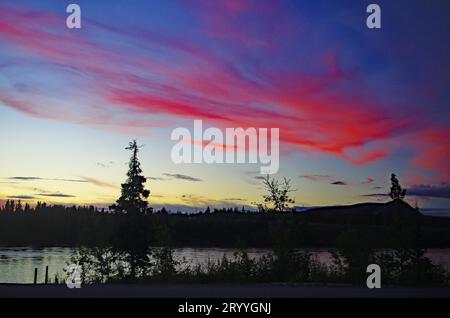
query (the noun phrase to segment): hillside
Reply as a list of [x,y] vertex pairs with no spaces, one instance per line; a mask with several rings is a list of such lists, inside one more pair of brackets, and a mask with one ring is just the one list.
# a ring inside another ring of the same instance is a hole
[[396,220],[400,220],[408,222],[412,221],[416,219],[426,217],[417,210],[404,201],[400,200],[396,200],[385,203],[363,203],[345,206],[325,207],[310,209],[304,212],[310,220],[316,220],[325,223],[351,223],[378,224],[380,223],[385,224],[390,223]]

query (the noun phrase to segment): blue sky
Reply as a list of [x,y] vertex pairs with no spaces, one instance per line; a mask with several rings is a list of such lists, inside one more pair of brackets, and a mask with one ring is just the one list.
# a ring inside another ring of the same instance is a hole
[[280,170],[275,177],[288,176],[298,190],[294,195],[298,205],[348,204],[370,200],[386,200],[390,172],[396,172],[401,182],[415,194],[408,199],[424,207],[448,208],[450,169],[448,162],[450,152],[449,91],[449,6],[447,1],[377,1],[382,10],[382,29],[372,30],[365,26],[367,1],[199,1],[77,1],[82,10],[82,30],[68,30],[65,25],[65,4],[59,1],[3,1],[0,7],[0,143],[2,151],[0,170],[0,200],[25,197],[32,203],[38,200],[69,204],[109,204],[117,198],[125,174],[128,155],[124,148],[133,137],[145,146],[140,153],[152,193],[151,204],[189,207],[211,205],[250,205],[261,200],[262,188],[257,176],[259,165],[175,165],[170,159],[170,131],[180,126],[192,129],[193,119],[202,119],[207,127],[280,128],[281,147]]

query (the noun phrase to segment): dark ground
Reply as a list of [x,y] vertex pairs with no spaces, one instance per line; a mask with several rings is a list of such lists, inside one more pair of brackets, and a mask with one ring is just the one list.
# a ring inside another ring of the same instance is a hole
[[450,298],[450,288],[402,288],[386,287],[377,290],[351,286],[303,286],[277,284],[229,285],[225,284],[213,285],[192,284],[188,285],[159,285],[155,284],[149,285],[97,285],[83,286],[79,289],[70,289],[63,285],[24,285],[0,284],[0,298],[7,298],[85,298],[202,298],[381,298]]

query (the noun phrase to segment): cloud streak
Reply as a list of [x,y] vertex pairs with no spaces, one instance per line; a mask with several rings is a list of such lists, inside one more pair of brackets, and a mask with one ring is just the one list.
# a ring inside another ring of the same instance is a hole
[[53,178],[46,178],[31,176],[14,176],[16,177],[12,177],[6,178],[10,180],[23,181],[60,181],[64,182],[85,183],[89,183],[99,187],[103,187],[116,189],[118,187],[117,186],[111,183],[99,180],[91,177],[81,176],[80,175],[80,179],[75,179]]
[[45,197],[51,197],[68,198],[73,198],[77,196],[67,194],[59,193],[39,193],[38,196]]
[[423,184],[421,185],[416,185],[411,187],[407,189],[407,195],[413,196],[417,196],[430,197],[439,198],[450,199],[450,184],[434,185],[429,185]]
[[12,199],[27,200],[31,200],[35,198],[34,196],[24,195],[18,195],[16,196],[7,196],[8,199]]
[[343,181],[336,181],[329,183],[332,185],[344,186],[348,184],[347,183]]
[[160,177],[146,177],[147,179],[157,181],[161,181],[166,180],[164,178]]
[[117,186],[111,183],[99,180],[91,177],[81,176],[79,177],[84,181],[82,182],[87,182],[99,187],[103,187],[116,189],[117,187]]
[[176,174],[168,173],[164,173],[165,176],[180,180],[188,181],[199,182],[203,181],[202,179],[186,175],[182,174]]
[[11,177],[7,178],[10,180],[25,181],[34,181],[38,180],[51,181],[56,181],[73,182],[77,182],[82,183],[87,182],[89,181],[76,179],[71,179],[53,178],[43,178],[39,177],[21,176],[17,176],[15,177]]
[[332,176],[326,175],[312,174],[314,175],[303,175],[299,176],[299,178],[308,179],[306,180],[315,181],[322,181],[320,182],[328,181],[332,178],[330,177]]

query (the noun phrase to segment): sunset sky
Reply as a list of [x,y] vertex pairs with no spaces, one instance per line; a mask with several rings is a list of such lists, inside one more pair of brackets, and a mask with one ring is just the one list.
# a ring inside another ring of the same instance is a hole
[[[193,128],[194,119],[202,119],[204,127],[280,128],[280,169],[275,178],[288,177],[297,191],[293,193],[297,206],[315,206],[387,201],[390,173],[396,173],[402,185],[409,189],[409,202],[434,212],[450,208],[450,18],[450,3],[446,1],[219,1],[197,0],[175,1],[126,1],[110,0],[39,1],[1,0],[0,8],[0,201],[11,199],[32,203],[43,201],[50,203],[109,205],[120,196],[120,185],[125,179],[130,152],[124,149],[133,137],[143,146],[139,154],[151,193],[149,201],[151,206],[186,210],[211,206],[250,206],[261,201],[262,190],[258,164],[174,164],[169,156],[175,141],[169,139],[175,127]],[[366,28],[366,5],[377,2],[382,10],[382,29]],[[82,29],[66,28],[66,5],[78,3],[82,11]]]

